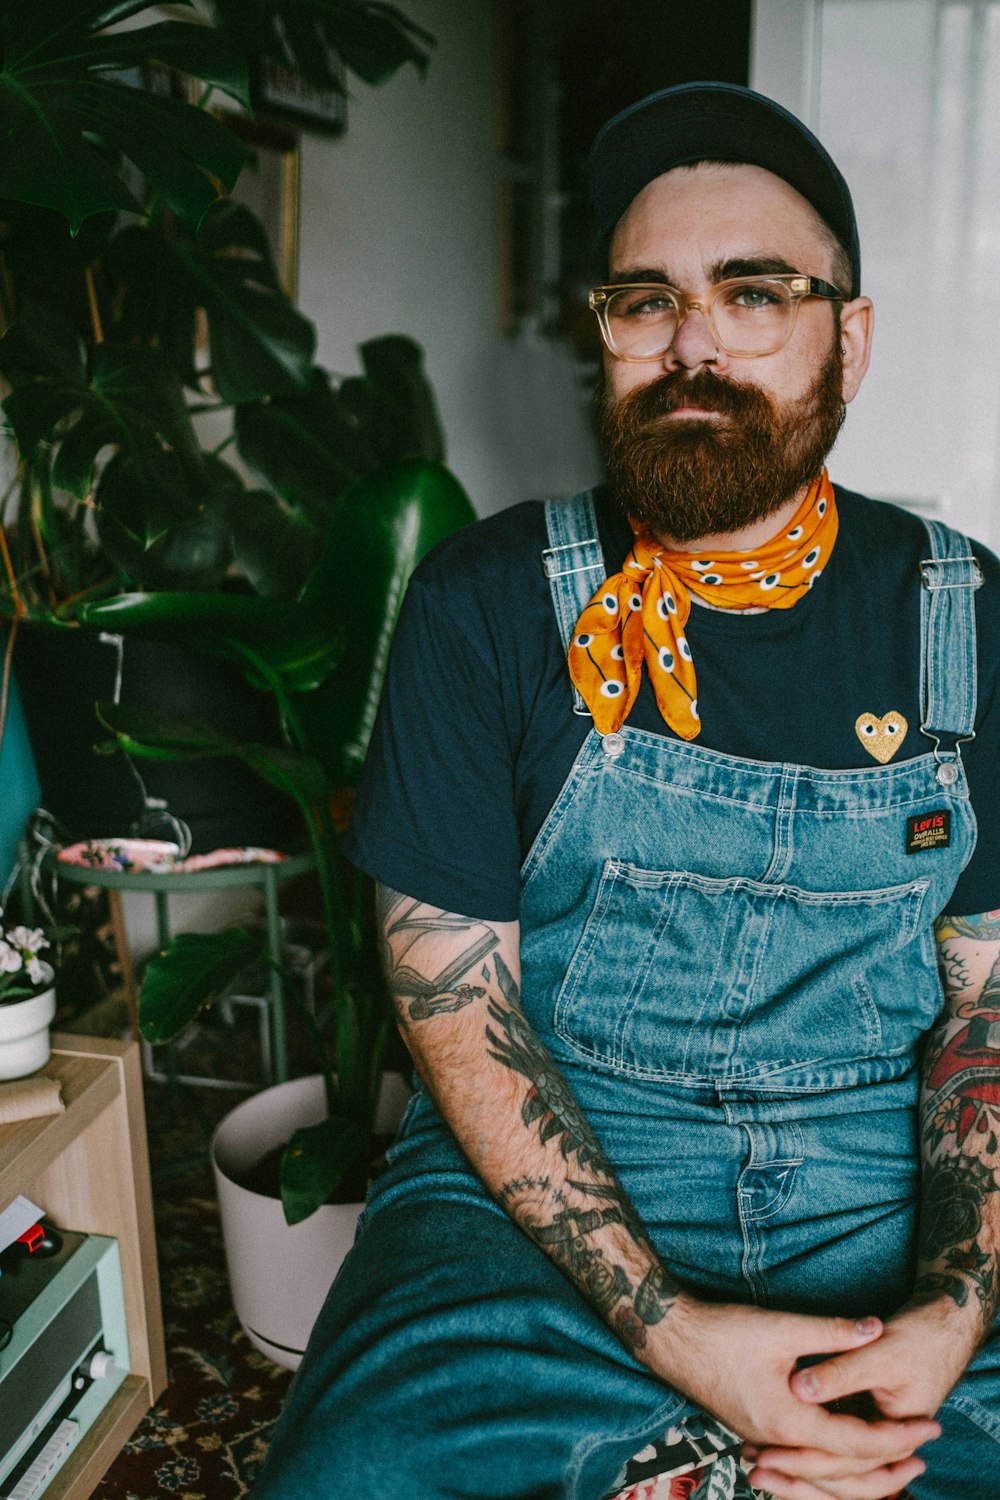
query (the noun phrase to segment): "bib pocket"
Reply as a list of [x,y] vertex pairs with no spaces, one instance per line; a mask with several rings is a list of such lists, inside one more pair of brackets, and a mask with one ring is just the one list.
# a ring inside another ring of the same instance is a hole
[[574,1055],[634,1076],[662,1080],[761,1079],[785,1070],[883,1056],[910,1043],[916,1012],[929,1023],[941,1003],[934,970],[927,972],[921,937],[931,918],[924,911],[928,880],[870,891],[816,892],[741,878],[717,879],[680,871],[656,871],[609,859],[603,866],[594,901],[556,1001],[553,1029]]

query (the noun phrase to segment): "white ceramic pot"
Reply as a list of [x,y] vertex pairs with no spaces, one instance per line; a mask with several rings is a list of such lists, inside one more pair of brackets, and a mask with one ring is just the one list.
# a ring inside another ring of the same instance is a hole
[[[362,1203],[324,1205],[303,1222],[287,1225],[280,1201],[245,1188],[237,1180],[269,1151],[286,1142],[297,1128],[320,1122],[326,1116],[323,1080],[317,1075],[270,1087],[242,1102],[223,1119],[213,1138],[211,1152],[233,1302],[242,1327],[255,1347],[284,1368],[297,1369],[310,1333],[339,1267],[352,1245]],[[388,1074],[383,1080],[376,1128],[391,1131],[398,1123],[409,1092],[401,1076]]]
[[22,1000],[6,1004],[0,1003],[0,1081],[24,1077],[45,1065],[50,1055],[50,1026],[56,1011],[55,991],[51,982],[54,976],[50,965],[43,964],[50,986],[38,994]]

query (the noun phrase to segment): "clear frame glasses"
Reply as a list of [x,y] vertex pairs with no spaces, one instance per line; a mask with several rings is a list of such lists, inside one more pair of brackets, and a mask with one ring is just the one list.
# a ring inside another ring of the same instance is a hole
[[695,307],[703,314],[719,347],[733,357],[758,357],[777,352],[788,342],[794,327],[800,302],[810,296],[835,301],[846,301],[846,295],[830,283],[798,272],[737,278],[719,282],[702,298],[694,298],[664,283],[606,285],[590,291],[589,306],[596,313],[605,345],[614,357],[629,361],[655,360],[666,352],[689,311]]

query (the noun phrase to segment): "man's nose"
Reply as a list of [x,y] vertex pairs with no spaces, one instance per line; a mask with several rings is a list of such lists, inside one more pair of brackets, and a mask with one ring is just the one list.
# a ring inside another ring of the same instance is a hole
[[694,369],[702,364],[718,362],[721,352],[716,337],[706,314],[700,305],[692,303],[687,305],[680,317],[673,339],[663,357],[665,366],[669,369],[680,367]]

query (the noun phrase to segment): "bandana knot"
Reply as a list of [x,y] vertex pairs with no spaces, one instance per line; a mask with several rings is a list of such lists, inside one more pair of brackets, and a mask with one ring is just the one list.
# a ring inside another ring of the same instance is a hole
[[577,622],[568,655],[570,674],[602,735],[618,730],[630,713],[638,693],[645,661],[660,713],[679,738],[693,740],[701,730],[695,669],[685,630],[690,614],[692,593],[722,609],[790,608],[809,591],[828,561],[839,529],[833,488],[826,472],[812,485],[788,526],[752,552],[715,552],[711,557],[666,549],[646,532],[638,532],[621,568],[598,589]]

